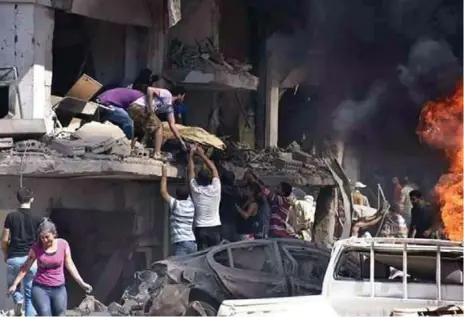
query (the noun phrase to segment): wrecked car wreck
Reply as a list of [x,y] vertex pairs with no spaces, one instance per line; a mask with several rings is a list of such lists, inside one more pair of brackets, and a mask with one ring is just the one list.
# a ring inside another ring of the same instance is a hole
[[107,313],[113,315],[203,315],[212,316],[216,315],[221,302],[226,299],[262,298],[320,294],[324,276],[330,257],[330,251],[310,243],[295,239],[271,239],[265,240],[244,241],[224,244],[187,256],[171,258],[154,263],[149,269],[136,272],[132,284],[127,287],[121,299],[121,305],[113,303],[108,306]]

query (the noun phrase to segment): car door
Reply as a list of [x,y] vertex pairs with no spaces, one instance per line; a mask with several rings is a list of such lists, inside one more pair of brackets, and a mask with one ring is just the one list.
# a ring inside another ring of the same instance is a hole
[[207,256],[208,263],[215,272],[226,289],[232,298],[242,299],[251,298],[260,298],[288,296],[288,291],[286,278],[283,272],[282,263],[277,245],[274,241],[268,240],[255,240],[253,241],[244,241],[225,245]]
[[322,285],[325,274],[330,258],[330,251],[309,246],[294,244],[280,244],[281,250],[283,267],[288,281],[290,296],[309,295],[316,295],[321,293],[322,289]]

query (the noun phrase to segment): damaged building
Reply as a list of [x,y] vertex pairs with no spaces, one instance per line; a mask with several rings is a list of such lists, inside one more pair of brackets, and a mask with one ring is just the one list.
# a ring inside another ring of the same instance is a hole
[[[169,216],[167,207],[158,194],[162,163],[149,158],[149,150],[132,151],[119,129],[112,124],[95,122],[98,106],[90,100],[98,89],[110,86],[126,86],[132,83],[140,69],[148,67],[161,78],[157,84],[161,87],[174,84],[186,86],[189,109],[187,120],[189,126],[237,141],[249,144],[250,148],[277,145],[268,137],[269,131],[260,128],[269,119],[256,119],[255,109],[264,108],[266,103],[256,102],[261,75],[268,66],[259,57],[267,35],[275,30],[262,31],[263,26],[273,22],[279,28],[279,21],[266,13],[273,9],[244,1],[237,2],[208,0],[189,1],[167,0],[112,1],[110,6],[106,0],[38,1],[0,1],[1,29],[0,72],[0,187],[3,193],[0,203],[2,219],[17,206],[15,192],[19,186],[30,186],[35,192],[34,213],[49,217],[57,223],[60,235],[72,244],[74,259],[84,278],[94,286],[94,295],[103,302],[118,301],[126,281],[136,271],[146,267],[153,262],[167,257],[169,253]],[[171,163],[168,173],[172,190],[183,181],[185,165],[180,161]],[[82,293],[74,282],[69,282],[69,306],[74,306],[82,300]],[[214,139],[205,142],[214,148],[223,148],[222,140]],[[320,184],[334,186],[334,181],[329,175],[326,180],[319,180]],[[0,285],[6,286],[5,275],[0,275]],[[194,134],[190,140],[202,143]],[[0,306],[7,307],[7,300],[3,299]]]

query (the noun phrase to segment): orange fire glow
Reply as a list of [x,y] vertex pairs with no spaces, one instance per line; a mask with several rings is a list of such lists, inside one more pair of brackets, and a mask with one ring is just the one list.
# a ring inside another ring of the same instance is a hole
[[441,216],[443,221],[445,232],[451,240],[463,241],[463,91],[462,82],[460,82],[454,94],[449,98],[439,101],[430,102],[425,105],[421,113],[418,134],[422,140],[434,147],[444,150],[445,154],[449,161],[449,168],[448,173],[442,176],[435,188],[436,193],[441,207]]

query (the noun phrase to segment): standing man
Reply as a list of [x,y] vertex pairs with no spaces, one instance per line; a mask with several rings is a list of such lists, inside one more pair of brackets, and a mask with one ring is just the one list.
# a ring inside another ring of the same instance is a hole
[[413,207],[411,211],[411,223],[409,228],[409,232],[408,236],[411,238],[432,238],[432,227],[433,227],[435,218],[430,205],[424,199],[422,193],[418,190],[412,190],[409,194],[410,200]]
[[[32,214],[31,209],[31,205],[34,199],[32,189],[25,187],[21,187],[17,192],[17,199],[20,205],[17,211],[10,212],[6,217],[2,237],[2,251],[7,264],[7,284],[10,289],[21,268],[27,260],[29,251],[31,247],[37,240],[37,231],[41,221],[41,217]],[[24,296],[21,294],[20,285],[13,294],[13,299],[15,306],[14,311],[16,316],[21,316],[23,304],[25,304],[25,316],[35,316],[35,311],[31,299],[32,283],[38,266],[34,264],[27,273],[23,281],[24,289]]]
[[269,200],[271,207],[271,216],[268,234],[270,238],[290,237],[295,238],[296,236],[294,230],[288,222],[290,213],[291,204],[292,186],[286,182],[282,182],[279,184],[274,192],[266,188],[264,184],[254,173],[250,172],[250,176],[256,180],[260,187],[265,197]]
[[[195,217],[194,221],[195,233],[198,249],[202,250],[219,244],[221,240],[221,224],[219,211],[221,196],[221,183],[219,177],[218,171],[215,165],[205,154],[201,147],[192,147],[190,151],[188,163],[188,176],[191,195],[195,208]],[[195,170],[193,158],[196,152],[207,167],[200,170],[195,179]]]
[[396,211],[399,212],[402,210],[401,195],[402,187],[399,181],[399,179],[398,177],[394,177],[392,178],[393,188],[393,196],[395,208]]
[[399,210],[401,214],[405,220],[408,227],[410,227],[411,223],[411,213],[413,206],[410,197],[410,193],[415,189],[406,176],[403,181],[403,186],[401,192],[400,206],[400,210]]
[[170,128],[175,137],[179,140],[183,149],[187,149],[185,142],[183,141],[175,124],[174,109],[172,104],[182,102],[185,96],[185,90],[181,87],[175,87],[171,92],[166,89],[144,86],[146,89],[145,94],[138,90],[126,88],[116,88],[107,91],[97,97],[97,102],[112,108],[111,110],[101,109],[101,117],[102,121],[109,121],[120,127],[129,139],[136,137],[141,139],[150,135],[154,140],[154,159],[164,160],[160,150],[163,143],[163,130],[162,121],[167,121]]
[[161,196],[169,205],[171,213],[170,221],[171,223],[171,239],[173,254],[175,256],[181,256],[190,254],[197,251],[197,246],[193,230],[193,226],[194,214],[195,212],[193,203],[189,196],[189,188],[186,186],[178,187],[176,191],[176,199],[170,196],[167,189],[167,167],[165,164],[162,169],[161,190]]

